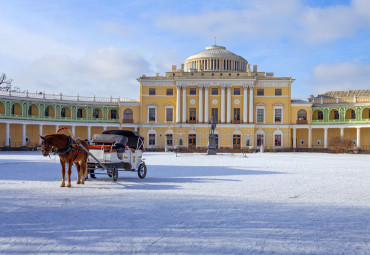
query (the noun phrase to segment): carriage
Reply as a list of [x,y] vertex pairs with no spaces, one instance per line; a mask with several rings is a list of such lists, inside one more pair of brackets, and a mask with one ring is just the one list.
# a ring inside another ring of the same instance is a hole
[[139,178],[145,178],[147,172],[147,168],[143,160],[142,156],[144,148],[144,138],[136,132],[127,130],[108,130],[100,134],[94,134],[90,142],[89,156],[87,161],[88,173],[95,174],[106,174],[114,180],[112,181],[117,181],[119,171],[129,171],[133,172],[137,171]]

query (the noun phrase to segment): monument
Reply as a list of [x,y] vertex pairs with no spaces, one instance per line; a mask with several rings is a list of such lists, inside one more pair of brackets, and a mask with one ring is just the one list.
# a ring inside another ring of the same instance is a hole
[[211,124],[211,128],[209,136],[209,141],[207,154],[210,155],[216,155],[216,134],[215,136],[214,131],[216,128],[216,122],[212,115]]

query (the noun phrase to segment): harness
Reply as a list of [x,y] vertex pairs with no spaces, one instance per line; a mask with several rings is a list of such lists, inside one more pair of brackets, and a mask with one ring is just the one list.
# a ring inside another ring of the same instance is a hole
[[57,149],[56,153],[59,154],[66,154],[71,150],[77,151],[77,153],[73,160],[73,161],[76,160],[80,152],[80,151],[78,148],[77,150],[73,148],[73,144],[77,144],[76,143],[71,136],[68,136],[68,143],[66,147],[62,149]]

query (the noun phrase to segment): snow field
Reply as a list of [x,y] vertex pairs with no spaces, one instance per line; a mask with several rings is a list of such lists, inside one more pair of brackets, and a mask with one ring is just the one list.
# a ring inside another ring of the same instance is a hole
[[184,154],[176,156],[172,153],[144,153],[149,173],[145,179],[139,179],[136,172],[119,172],[119,182],[114,182],[106,175],[98,175],[97,179],[87,181],[85,185],[76,185],[77,169],[73,168],[72,188],[60,188],[61,168],[58,159],[43,158],[40,152],[1,152],[0,160],[0,254],[7,254],[302,254],[370,254],[369,240],[370,236],[370,169],[369,165],[370,155],[303,153],[259,153],[243,155],[239,154],[227,154],[212,156],[201,154]]

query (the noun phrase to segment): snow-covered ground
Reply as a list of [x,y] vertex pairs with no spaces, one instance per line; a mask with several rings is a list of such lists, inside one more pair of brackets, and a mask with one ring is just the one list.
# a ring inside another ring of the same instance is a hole
[[138,179],[137,173],[119,172],[119,182],[114,182],[106,175],[99,175],[97,179],[87,181],[85,185],[75,185],[77,169],[73,168],[73,188],[60,188],[61,168],[57,159],[43,158],[40,152],[0,152],[0,254],[63,254],[70,253],[93,254],[331,254],[370,254],[370,155],[323,154],[313,153],[264,153],[248,154],[248,158],[238,154],[210,156],[202,154],[185,154],[177,156],[172,153],[145,153],[148,172],[146,179]]

